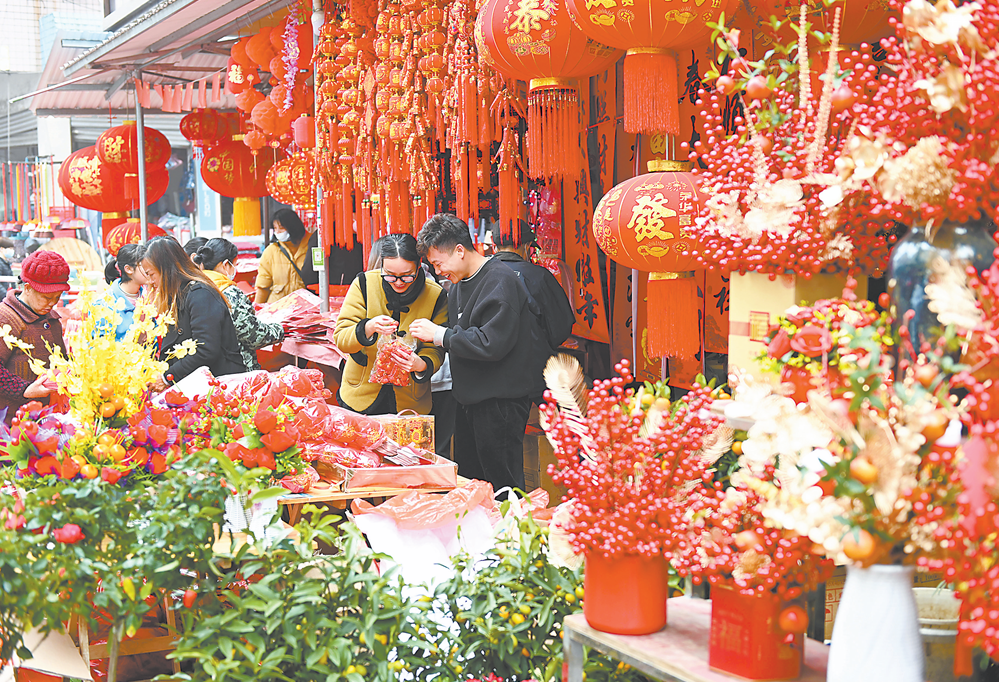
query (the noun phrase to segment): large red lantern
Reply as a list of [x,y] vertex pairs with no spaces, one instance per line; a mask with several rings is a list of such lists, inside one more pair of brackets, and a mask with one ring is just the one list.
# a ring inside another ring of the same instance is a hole
[[180,131],[185,138],[193,143],[197,149],[213,143],[227,130],[227,126],[218,113],[211,109],[200,108],[180,119]]
[[[137,128],[134,121],[127,121],[122,125],[113,127],[105,131],[97,140],[96,149],[101,161],[112,169],[124,173],[138,173],[138,151]],[[165,135],[156,129],[144,126],[144,154],[146,170],[150,171],[162,168],[170,158],[172,152],[169,142]]]
[[[141,240],[141,224],[138,218],[131,218],[111,229],[104,238],[104,246],[111,255],[116,257],[121,247],[127,244],[138,244]],[[167,235],[163,229],[154,224],[147,223],[147,235],[149,239]]]
[[543,3],[536,0],[488,0],[478,14],[474,31],[480,54],[501,73],[509,77],[530,81],[527,148],[530,175],[535,178],[576,177],[579,167],[578,138],[581,127],[578,116],[578,92],[574,79],[594,75],[612,65],[620,56],[620,52],[586,36],[570,19],[563,0]]
[[606,193],[594,210],[593,231],[598,245],[612,260],[628,267],[650,273],[648,290],[649,350],[656,357],[693,358],[700,347],[696,284],[693,275],[695,259],[691,252],[696,244],[695,224],[700,200],[695,176],[687,172],[687,162],[655,161],[648,163],[652,172],[621,182]]
[[209,187],[220,194],[235,199],[233,220],[234,236],[261,235],[260,208],[258,198],[267,195],[266,174],[275,161],[274,152],[254,154],[242,141],[243,135],[233,135],[232,139],[216,144],[207,150],[201,165],[202,178]]
[[676,59],[670,50],[709,36],[708,22],[717,22],[723,12],[730,17],[737,5],[734,0],[716,0],[702,3],[688,2],[677,3],[670,0],[603,0],[597,3],[590,0],[565,0],[572,18],[587,36],[604,44],[627,50],[624,66],[624,125],[627,132],[654,134],[663,132],[673,135],[679,134],[678,85]]
[[[62,193],[75,205],[104,213],[101,227],[104,231],[123,221],[127,212],[138,208],[138,175],[126,175],[115,171],[102,162],[98,156],[95,145],[70,154],[60,167],[58,182]],[[169,174],[164,168],[147,174],[146,181],[147,203],[153,203],[164,195],[169,183]]]

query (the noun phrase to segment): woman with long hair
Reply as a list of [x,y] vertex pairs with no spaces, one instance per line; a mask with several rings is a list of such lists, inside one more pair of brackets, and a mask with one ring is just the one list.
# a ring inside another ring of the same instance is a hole
[[291,209],[281,209],[273,215],[273,235],[276,241],[268,245],[261,256],[255,285],[256,289],[255,303],[273,302],[297,290],[305,287],[303,272],[309,249],[309,236],[305,227],[298,215]]
[[257,318],[253,305],[249,298],[233,281],[236,271],[234,263],[238,255],[238,248],[231,242],[222,238],[211,238],[193,256],[193,261],[201,267],[205,274],[218,288],[229,302],[232,321],[240,344],[240,350],[245,368],[249,371],[261,369],[256,354],[257,349],[279,342],[284,339],[284,331],[280,323],[264,323]]
[[116,256],[105,267],[105,279],[110,286],[108,292],[113,299],[113,304],[122,318],[115,331],[115,339],[120,342],[132,326],[136,304],[147,282],[146,274],[140,265],[145,253],[145,246],[138,244],[126,244],[120,248]]
[[[152,301],[159,315],[168,315],[172,321],[161,343],[160,359],[169,363],[169,370],[153,387],[162,391],[166,386],[182,379],[201,366],[205,366],[216,376],[243,372],[244,368],[238,341],[226,299],[202,270],[195,265],[177,242],[166,236],[149,241],[142,263],[150,285],[154,290]],[[196,343],[193,352],[178,357],[174,350],[190,339]]]
[[418,343],[415,351],[401,348],[393,350],[392,361],[410,373],[410,384],[404,387],[369,382],[377,351],[376,344],[379,334],[387,335],[408,331],[411,321],[422,318],[432,319],[436,324],[447,325],[447,296],[438,284],[428,280],[421,264],[415,237],[408,234],[390,234],[380,243],[381,268],[359,274],[350,286],[335,326],[335,341],[340,350],[350,354],[343,371],[343,378],[337,398],[340,404],[357,412],[368,414],[394,413],[409,408],[421,414],[429,414],[431,409],[430,378],[441,365],[444,355],[443,349],[432,344]]

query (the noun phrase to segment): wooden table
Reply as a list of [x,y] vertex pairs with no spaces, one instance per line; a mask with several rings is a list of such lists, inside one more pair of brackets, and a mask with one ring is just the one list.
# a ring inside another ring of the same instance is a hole
[[[581,682],[583,667],[583,646],[594,648],[635,668],[650,677],[668,682],[731,682],[738,678],[711,670],[708,665],[711,601],[681,597],[668,600],[668,626],[656,634],[641,636],[626,636],[609,634],[592,629],[587,623],[583,614],[575,614],[564,618],[562,637],[565,655],[564,659],[568,664],[568,682]],[[825,680],[829,648],[815,640],[805,639],[805,659],[800,678],[801,682],[819,682]]]
[[[426,488],[362,488],[345,492],[331,488],[324,490],[315,488],[307,493],[290,493],[279,498],[279,503],[288,506],[290,524],[295,525],[300,517],[303,504],[308,504],[336,502],[345,502],[357,499],[386,498],[410,492],[420,492],[437,493],[448,492],[455,488],[447,487],[430,487]],[[458,488],[468,482],[467,478],[457,476]]]

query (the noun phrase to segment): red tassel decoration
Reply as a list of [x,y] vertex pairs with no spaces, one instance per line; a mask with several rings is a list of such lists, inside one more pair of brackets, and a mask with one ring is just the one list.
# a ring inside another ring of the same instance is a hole
[[646,134],[665,133],[673,135],[679,135],[678,84],[677,65],[675,57],[665,49],[655,48],[634,48],[628,50],[624,63],[624,127],[627,132]]
[[528,101],[527,157],[529,166],[528,171],[532,178],[552,180],[563,179],[575,179],[579,171],[578,126],[569,122],[578,121],[578,94],[575,88],[569,86],[567,79],[547,78],[532,80]]
[[700,309],[696,281],[693,271],[674,273],[650,273],[648,283],[647,314],[649,352],[653,357],[691,359],[695,357],[699,349],[699,339]]

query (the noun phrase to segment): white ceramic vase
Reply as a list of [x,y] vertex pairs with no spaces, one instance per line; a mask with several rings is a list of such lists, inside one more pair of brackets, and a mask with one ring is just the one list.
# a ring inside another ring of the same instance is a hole
[[827,682],[924,682],[924,654],[919,629],[917,608],[912,587],[914,569],[910,567],[876,565],[869,568],[849,567],[840,605],[836,614],[827,672]]

